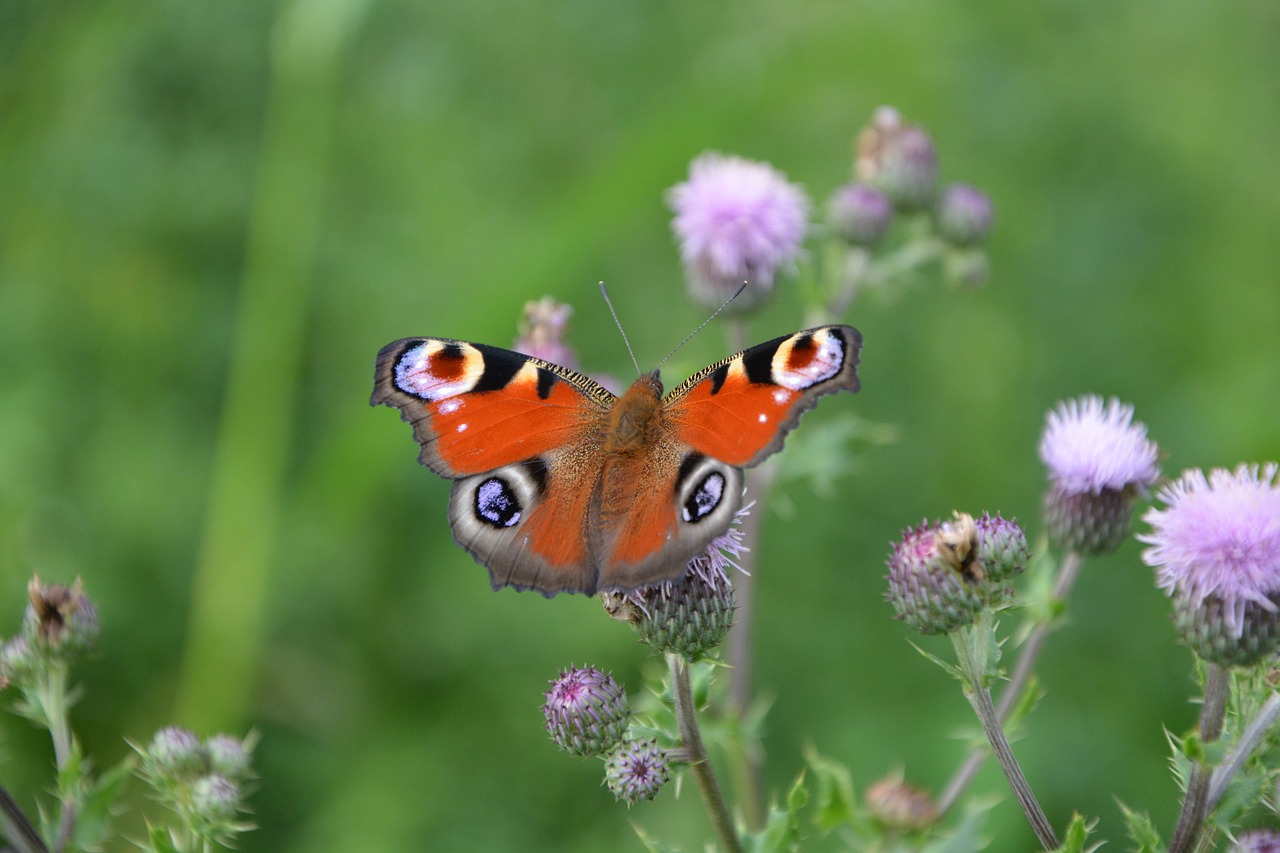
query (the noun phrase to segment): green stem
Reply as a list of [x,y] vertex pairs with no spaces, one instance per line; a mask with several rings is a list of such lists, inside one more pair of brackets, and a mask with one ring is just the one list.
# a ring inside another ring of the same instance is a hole
[[1224,794],[1229,783],[1280,716],[1280,694],[1272,694],[1258,713],[1249,723],[1242,733],[1233,751],[1214,772],[1208,795],[1207,813],[1212,811]]
[[733,821],[708,758],[697,721],[692,691],[688,662],[676,654],[668,653],[667,658],[671,676],[676,718],[689,766],[720,842],[726,853],[742,853],[743,849],[734,827]]
[[978,717],[994,753],[1022,809],[1043,849],[1054,850],[1061,846],[1052,827],[1035,797],[1012,751],[996,713],[987,684],[987,664],[990,639],[993,632],[985,619],[977,625],[955,631],[951,635],[957,654],[958,663],[967,683],[966,696]]
[[[1048,618],[1034,629],[1022,646],[1011,677],[1002,692],[997,711],[998,719],[1003,726],[1026,689],[1038,658],[1050,633],[1056,628],[1055,620]],[[986,760],[988,753],[981,748],[971,751],[938,798],[938,814],[943,816],[954,806]],[[1084,560],[1080,554],[1073,551],[1067,553],[1059,567],[1052,593],[1053,601],[1066,602]]]
[[[1212,777],[1212,769],[1197,759],[1192,768],[1183,804],[1169,849],[1169,853],[1186,853],[1194,849],[1208,812]],[[1200,718],[1200,738],[1205,745],[1213,742],[1221,735],[1230,683],[1230,671],[1211,662],[1207,666],[1204,698]]]

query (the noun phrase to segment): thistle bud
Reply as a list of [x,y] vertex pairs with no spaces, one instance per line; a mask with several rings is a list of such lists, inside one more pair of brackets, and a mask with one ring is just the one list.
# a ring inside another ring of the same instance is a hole
[[914,210],[928,207],[935,195],[938,166],[936,149],[930,135],[920,127],[904,123],[896,110],[883,106],[874,115],[871,124],[860,133],[856,142],[855,177],[879,187],[897,209]]
[[652,800],[669,779],[669,768],[665,753],[653,739],[625,741],[616,747],[606,759],[605,774],[605,783],[618,800],[630,805],[641,800]]
[[853,245],[873,246],[881,241],[887,233],[892,220],[893,208],[887,196],[874,186],[862,183],[849,183],[837,189],[828,203],[828,223],[832,232]]
[[43,584],[38,575],[32,578],[28,586],[29,605],[24,617],[23,633],[37,649],[61,660],[74,660],[95,648],[100,632],[100,626],[96,606],[84,593],[82,581],[78,578],[71,587],[58,584]]
[[915,831],[932,825],[937,819],[937,809],[927,792],[911,786],[897,778],[888,778],[873,784],[866,792],[867,809],[875,819],[887,828],[898,830]]
[[935,525],[923,521],[919,526],[905,530],[887,562],[889,567],[887,600],[894,606],[897,617],[923,634],[943,634],[973,623],[986,603],[986,588],[972,572],[967,575],[955,563],[952,554],[939,550],[939,528]]
[[971,246],[985,241],[991,230],[994,218],[994,210],[990,198],[975,187],[965,184],[954,184],[947,187],[940,195],[935,206],[934,213],[938,234],[950,244],[960,247]]
[[159,730],[143,753],[144,764],[156,779],[172,782],[186,781],[207,773],[209,768],[209,755],[205,747],[192,732],[184,728],[173,726]]
[[239,809],[242,795],[239,786],[233,781],[220,773],[213,773],[201,777],[194,782],[191,793],[191,810],[202,819],[213,825],[226,825],[234,820]]
[[546,695],[543,710],[547,728],[552,739],[561,749],[580,757],[604,755],[622,740],[629,725],[631,713],[624,691],[611,676],[591,667],[567,669],[555,680]]
[[205,745],[211,767],[214,772],[235,781],[242,781],[252,776],[250,751],[243,741],[228,734],[218,734],[206,740]]

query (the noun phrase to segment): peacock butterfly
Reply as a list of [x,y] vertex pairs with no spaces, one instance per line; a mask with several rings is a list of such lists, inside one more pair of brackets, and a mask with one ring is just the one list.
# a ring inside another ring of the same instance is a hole
[[664,396],[658,370],[640,376],[619,398],[588,377],[553,363],[497,347],[442,338],[406,338],[387,344],[377,355],[372,403],[397,407],[421,446],[420,462],[440,476],[453,480],[448,517],[457,542],[490,571],[492,586],[536,590],[549,597],[561,592],[624,591],[681,577],[688,562],[728,528],[743,499],[743,468],[755,465],[782,448],[784,437],[820,396],[840,390],[858,391],[859,331],[844,325],[827,325],[776,338],[706,367]]

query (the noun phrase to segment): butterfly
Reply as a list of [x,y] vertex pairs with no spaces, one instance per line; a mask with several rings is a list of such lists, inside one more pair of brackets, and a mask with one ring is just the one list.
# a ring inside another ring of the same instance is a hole
[[681,577],[689,561],[727,530],[743,500],[743,468],[755,465],[781,448],[786,435],[821,396],[841,390],[857,391],[861,334],[849,325],[826,325],[773,339],[706,367],[665,395],[658,371],[642,375],[619,397],[583,374],[537,358],[493,346],[443,338],[406,338],[389,343],[378,352],[371,404],[397,407],[421,446],[420,463],[453,483],[448,513],[455,540],[490,572],[492,586],[536,590],[549,597],[561,592],[625,591]]

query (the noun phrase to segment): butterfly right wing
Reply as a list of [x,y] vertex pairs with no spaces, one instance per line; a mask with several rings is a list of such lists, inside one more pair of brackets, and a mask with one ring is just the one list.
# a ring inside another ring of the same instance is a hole
[[396,407],[421,445],[420,461],[434,472],[455,481],[448,513],[456,541],[490,571],[493,585],[536,589],[548,596],[561,591],[592,591],[596,584],[596,570],[587,553],[585,531],[588,506],[599,478],[601,437],[613,395],[589,378],[557,365],[497,347],[439,338],[408,338],[386,345],[378,354],[372,403]]

